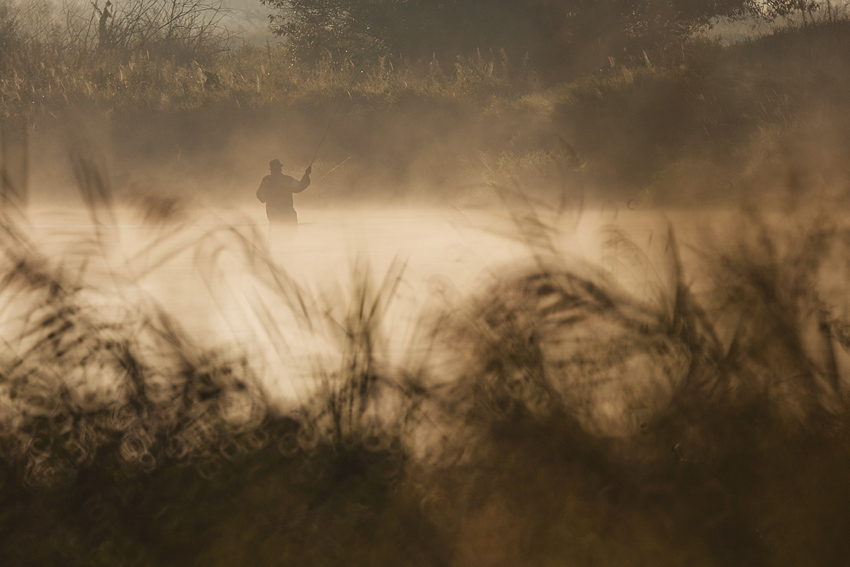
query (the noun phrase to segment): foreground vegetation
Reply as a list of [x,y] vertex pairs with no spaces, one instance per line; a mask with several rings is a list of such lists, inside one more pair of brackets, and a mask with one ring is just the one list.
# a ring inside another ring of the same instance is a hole
[[[720,243],[701,249],[699,264],[684,264],[673,229],[663,238],[666,257],[655,266],[654,293],[638,300],[596,268],[567,262],[528,209],[517,215],[517,230],[536,260],[531,268],[505,268],[495,284],[424,318],[416,347],[431,354],[392,365],[381,346],[390,333],[382,318],[404,273],[397,266],[376,284],[367,274],[355,281],[349,301],[328,312],[267,256],[260,236],[223,226],[196,243],[219,254],[223,235],[243,257],[242,268],[290,306],[291,325],[266,329],[273,341],[285,340],[298,328],[327,328],[339,346],[316,366],[310,395],[282,405],[261,385],[255,361],[235,348],[211,349],[155,304],[133,301],[127,269],[101,281],[126,281],[118,290],[86,284],[109,232],[96,230],[93,243],[51,261],[11,216],[2,222],[2,322],[6,347],[0,366],[0,558],[4,565],[58,564],[83,565],[545,565],[554,564],[838,565],[847,557],[848,489],[847,327],[843,286],[823,277],[846,270],[848,231],[825,213],[778,229],[767,219],[749,216]],[[175,232],[152,233],[150,249],[168,255]],[[89,196],[95,221],[109,210]],[[698,272],[712,275],[693,289],[688,284]],[[149,219],[163,209],[151,207],[139,212]],[[637,261],[636,247],[619,261]]]

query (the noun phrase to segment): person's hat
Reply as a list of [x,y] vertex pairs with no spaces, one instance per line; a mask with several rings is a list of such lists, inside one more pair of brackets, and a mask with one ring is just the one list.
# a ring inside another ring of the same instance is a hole
[[281,162],[277,159],[273,159],[275,160],[270,161],[269,166],[272,168],[281,168],[282,166]]

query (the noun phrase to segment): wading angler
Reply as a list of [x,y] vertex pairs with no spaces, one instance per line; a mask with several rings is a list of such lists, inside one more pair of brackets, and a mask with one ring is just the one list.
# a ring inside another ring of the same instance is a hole
[[269,162],[270,174],[264,177],[256,194],[259,201],[266,204],[266,211],[269,224],[269,240],[273,241],[282,235],[294,233],[298,222],[292,195],[304,191],[310,184],[310,175],[312,167],[308,166],[300,181],[282,173],[282,163],[276,159]]

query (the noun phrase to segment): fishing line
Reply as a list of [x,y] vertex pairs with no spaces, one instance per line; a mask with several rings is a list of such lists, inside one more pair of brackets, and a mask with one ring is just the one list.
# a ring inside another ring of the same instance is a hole
[[317,183],[322,181],[337,169],[349,161],[353,156],[349,156],[344,160],[334,167],[318,180]]

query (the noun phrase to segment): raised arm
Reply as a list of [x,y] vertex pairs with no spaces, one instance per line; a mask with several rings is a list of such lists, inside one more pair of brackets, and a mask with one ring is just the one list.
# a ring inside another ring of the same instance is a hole
[[308,166],[297,187],[293,191],[293,193],[299,193],[305,190],[311,184],[310,175],[312,170],[312,166]]

